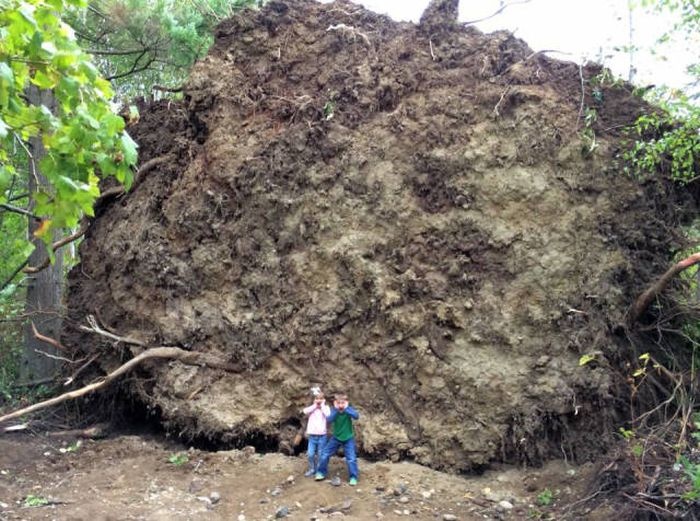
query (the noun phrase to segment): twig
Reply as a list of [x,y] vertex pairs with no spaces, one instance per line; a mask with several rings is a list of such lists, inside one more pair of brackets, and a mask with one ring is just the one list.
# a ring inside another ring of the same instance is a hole
[[26,216],[38,221],[41,221],[41,218],[38,216],[25,209],[21,208],[5,203],[0,203],[0,207],[5,209],[5,210],[10,212],[15,213]]
[[55,355],[53,355],[44,351],[38,349],[34,349],[34,352],[55,360],[64,361],[70,363],[75,363],[74,361],[67,358]]
[[430,53],[433,61],[436,61],[437,59],[436,55],[434,53],[432,41],[432,37],[429,38],[429,43]]
[[40,341],[48,344],[61,351],[66,352],[69,350],[64,346],[58,341],[50,337],[40,334],[37,329],[33,321],[31,321],[31,326],[33,335],[36,339]]
[[494,105],[493,113],[496,118],[500,117],[499,107],[504,100],[506,95],[507,95],[511,88],[511,83],[508,83],[502,93],[499,100],[495,106]]
[[80,373],[97,359],[102,353],[99,352],[94,355],[86,362],[81,366],[64,382],[63,386],[67,386],[71,384],[77,377]]
[[[55,242],[51,245],[51,249],[55,251],[83,236],[87,230],[87,223],[84,223],[78,231]],[[23,272],[27,274],[35,274],[47,268],[50,264],[50,258],[47,256],[45,260],[40,264],[36,266],[29,266],[23,269]]]
[[3,282],[2,286],[0,286],[0,291],[1,291],[7,287],[12,281],[24,268],[29,262],[29,258],[26,258],[23,263],[19,265],[7,279]]
[[483,18],[469,21],[461,23],[465,26],[482,22],[490,19],[500,14],[507,8],[514,5],[529,3],[530,0],[518,0],[520,1],[515,1],[503,4],[499,9],[492,14]]
[[142,347],[148,347],[146,343],[135,338],[119,336],[104,329],[97,323],[97,321],[93,315],[88,315],[86,319],[89,325],[89,326],[80,325],[79,329],[86,332],[96,333],[97,334],[111,339],[120,342],[135,345]]
[[51,377],[47,377],[42,379],[26,382],[17,383],[12,385],[12,389],[13,388],[34,387],[48,383],[54,382],[55,378]]

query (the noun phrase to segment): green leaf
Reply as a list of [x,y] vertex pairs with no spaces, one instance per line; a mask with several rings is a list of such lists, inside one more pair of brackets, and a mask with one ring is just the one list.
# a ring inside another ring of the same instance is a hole
[[0,60],[0,80],[7,85],[13,84],[14,80],[14,75],[11,67],[5,62]]
[[585,354],[580,357],[579,362],[579,366],[583,366],[595,360],[595,355],[587,354]]
[[55,81],[47,76],[45,73],[38,69],[37,71],[32,79],[32,83],[36,85],[42,89],[52,89],[55,85]]
[[124,159],[126,164],[131,166],[136,164],[137,159],[138,155],[137,150],[137,145],[132,139],[127,132],[123,132],[121,139],[122,149],[124,153]]

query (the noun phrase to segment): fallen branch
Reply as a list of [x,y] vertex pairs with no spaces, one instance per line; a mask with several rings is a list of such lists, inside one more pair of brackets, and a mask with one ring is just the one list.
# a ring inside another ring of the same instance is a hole
[[679,262],[674,265],[653,284],[637,298],[631,307],[628,314],[628,323],[631,325],[638,321],[654,299],[664,290],[672,279],[680,272],[700,262],[700,253],[696,253]]
[[177,360],[188,365],[199,365],[231,371],[238,371],[237,367],[214,356],[202,353],[188,351],[175,347],[155,347],[146,350],[108,374],[101,380],[78,389],[18,410],[0,417],[0,423],[59,404],[65,401],[75,399],[103,388],[145,361],[155,359],[162,359]]

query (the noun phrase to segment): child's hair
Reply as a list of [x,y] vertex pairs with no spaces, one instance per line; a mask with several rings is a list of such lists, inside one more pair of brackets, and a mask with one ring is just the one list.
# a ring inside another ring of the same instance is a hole
[[320,390],[314,395],[314,399],[324,399],[325,397],[323,391],[320,391]]
[[341,399],[346,400],[347,400],[347,394],[343,392],[338,392],[340,393],[335,393],[334,398],[337,400]]

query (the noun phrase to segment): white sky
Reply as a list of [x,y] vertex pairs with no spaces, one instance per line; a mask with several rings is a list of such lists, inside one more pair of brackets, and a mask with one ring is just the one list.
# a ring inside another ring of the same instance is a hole
[[[571,54],[567,55],[552,54],[553,57],[579,62],[585,59],[600,62],[609,67],[618,75],[627,79],[629,68],[629,55],[624,52],[614,52],[613,47],[628,46],[630,41],[627,3],[634,0],[531,0],[526,3],[511,5],[493,19],[475,25],[484,32],[507,29],[526,41],[533,50],[554,49]],[[689,81],[684,71],[687,64],[700,61],[697,50],[700,46],[700,37],[696,36],[693,42],[684,41],[664,50],[674,58],[665,61],[659,56],[653,57],[650,50],[656,39],[672,27],[673,21],[670,16],[634,9],[633,13],[634,45],[641,48],[634,54],[637,71],[635,83],[665,85],[681,88]],[[387,14],[397,20],[418,21],[422,12],[428,4],[428,0],[352,0],[376,12]],[[501,0],[461,0],[460,5],[460,21],[468,21],[486,17],[497,11],[502,4]],[[503,0],[507,3],[519,2],[523,0]]]

